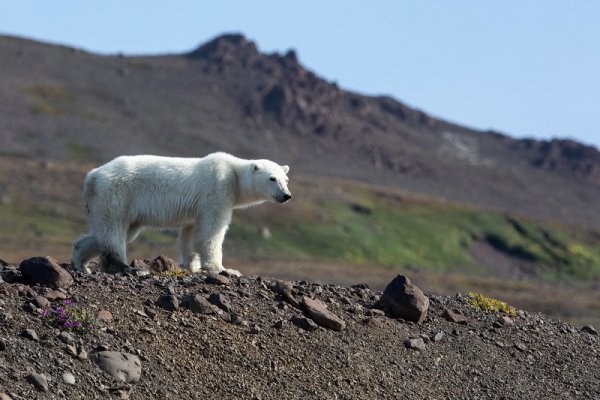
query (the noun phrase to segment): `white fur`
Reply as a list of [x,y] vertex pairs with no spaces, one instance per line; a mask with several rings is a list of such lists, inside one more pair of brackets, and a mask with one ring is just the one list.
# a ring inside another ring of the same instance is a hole
[[144,228],[180,228],[178,241],[182,266],[192,272],[198,272],[201,268],[211,271],[225,270],[222,264],[222,244],[231,219],[233,209],[255,205],[267,201],[286,202],[291,196],[287,187],[289,167],[280,165],[268,160],[244,160],[225,153],[214,153],[202,158],[175,158],[146,155],[136,156],[121,156],[87,174],[84,184],[84,199],[88,212],[90,231],[75,241],[72,262],[75,269],[88,272],[87,266],[91,258],[102,253],[123,266],[127,266],[126,243],[133,241]]

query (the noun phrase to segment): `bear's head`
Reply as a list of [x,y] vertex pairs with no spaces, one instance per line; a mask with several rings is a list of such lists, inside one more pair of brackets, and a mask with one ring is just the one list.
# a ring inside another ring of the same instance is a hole
[[253,185],[255,192],[260,194],[266,200],[272,201],[274,200],[281,203],[287,202],[292,196],[287,186],[289,181],[287,174],[290,170],[288,165],[281,166],[274,162],[267,160],[257,160],[252,162],[252,167]]

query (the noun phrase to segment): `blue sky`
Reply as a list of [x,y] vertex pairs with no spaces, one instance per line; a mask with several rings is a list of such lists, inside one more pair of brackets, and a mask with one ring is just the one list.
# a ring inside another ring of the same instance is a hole
[[554,0],[454,1],[289,1],[199,1],[107,0],[100,2],[15,0],[3,3],[0,15],[0,32],[74,46],[101,53],[150,54],[188,51],[222,32],[240,32],[256,42],[261,50],[269,52],[296,49],[301,62],[321,76],[345,88],[367,94],[387,94],[433,115],[476,128],[497,130],[518,137],[570,137],[600,148],[600,1],[583,0],[570,2]]

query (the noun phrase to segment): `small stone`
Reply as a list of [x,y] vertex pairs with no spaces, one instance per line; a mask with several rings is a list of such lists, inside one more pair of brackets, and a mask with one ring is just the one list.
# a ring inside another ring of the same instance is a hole
[[27,303],[23,306],[23,310],[29,313],[33,313],[35,312],[37,308],[31,303]]
[[206,279],[206,283],[210,284],[221,285],[229,285],[231,281],[230,278],[220,274],[213,274],[215,273],[208,275]]
[[299,316],[295,316],[291,318],[291,322],[295,324],[297,326],[307,331],[314,331],[318,329],[318,326],[312,319],[304,317]]
[[172,271],[176,271],[180,270],[179,263],[172,259],[161,254],[160,256],[153,260],[150,268],[154,271],[159,272]]
[[424,340],[420,337],[418,338],[411,338],[407,339],[404,343],[407,348],[422,351],[425,349],[425,345]]
[[510,317],[506,316],[501,316],[495,321],[494,326],[497,327],[508,327],[514,325],[514,322]]
[[67,298],[66,294],[58,290],[53,290],[48,292],[43,296],[50,301],[63,300]]
[[426,334],[422,333],[424,334],[419,335],[419,336],[423,341],[426,344],[430,342],[431,341],[430,337]]
[[273,326],[274,328],[279,329],[283,329],[285,326],[285,322],[286,321],[280,320],[276,322],[275,323]]
[[75,342],[74,341],[74,339],[72,335],[71,335],[67,332],[64,331],[60,333],[58,337],[62,342],[67,344]]
[[79,351],[79,354],[77,356],[78,360],[83,361],[88,359],[88,354],[85,350],[81,348]]
[[96,317],[97,319],[106,323],[108,323],[112,322],[113,317],[111,312],[107,310],[101,310],[97,312]]
[[27,376],[27,380],[35,386],[39,391],[46,392],[48,391],[48,383],[46,377],[42,374],[38,374],[34,372],[32,372]]
[[308,313],[313,320],[318,324],[324,327],[334,330],[338,331],[344,329],[346,325],[344,321],[327,309],[325,304],[321,301],[317,299],[312,299],[306,296],[304,296],[302,301],[305,308]]
[[72,373],[68,372],[64,372],[62,375],[63,381],[66,384],[70,385],[74,385],[76,381],[74,376]]
[[7,345],[5,339],[1,338],[0,341],[0,351],[6,351],[7,347]]
[[170,294],[165,294],[160,296],[156,303],[159,306],[163,308],[168,311],[175,311],[179,309],[179,302],[178,298],[174,295]]
[[13,398],[7,394],[5,393],[0,393],[0,400],[13,400]]
[[42,296],[37,296],[32,300],[32,304],[38,308],[42,308],[43,309],[49,307],[50,303],[50,302],[46,297]]
[[22,331],[21,336],[25,337],[26,338],[37,342],[39,339],[35,330],[31,329],[26,329]]
[[291,282],[283,280],[277,280],[273,285],[269,287],[270,289],[276,293],[280,294],[284,294],[286,292],[291,292],[293,289],[293,285]]
[[435,342],[437,342],[441,341],[444,336],[444,332],[440,332],[442,331],[435,333],[432,340]]
[[157,312],[155,309],[148,306],[145,306],[144,309],[144,313],[145,311],[146,315],[153,319],[156,317],[157,313]]
[[213,304],[217,306],[221,309],[227,312],[232,313],[233,309],[229,301],[226,297],[219,293],[213,293],[209,296],[208,301],[212,304]]
[[211,303],[207,299],[202,296],[198,294],[192,295],[187,295],[182,298],[182,302],[183,306],[187,308],[194,313],[199,314],[212,314],[214,310]]
[[250,327],[250,333],[255,334],[257,334],[261,332],[261,330],[260,326],[256,324],[252,324]]
[[467,318],[459,311],[461,310],[445,308],[441,316],[445,319],[450,322],[461,324],[467,324]]
[[514,344],[514,347],[518,350],[522,352],[523,352],[527,351],[527,347],[524,343],[520,342],[518,342]]
[[592,335],[596,335],[597,337],[598,333],[597,330],[591,325],[586,325],[581,328],[581,331]]
[[65,349],[66,353],[74,357],[78,356],[77,355],[77,350],[75,345],[69,344],[65,347]]

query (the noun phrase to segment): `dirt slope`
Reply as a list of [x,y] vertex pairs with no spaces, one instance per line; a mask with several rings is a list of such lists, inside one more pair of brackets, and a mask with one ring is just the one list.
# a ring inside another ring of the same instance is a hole
[[[307,295],[321,300],[347,325],[340,332],[320,327],[313,331],[303,330],[289,320],[304,313],[270,288],[274,281],[255,277],[230,278],[220,284],[204,276],[168,277],[95,274],[90,276],[75,276],[75,284],[59,291],[75,301],[73,307],[103,314],[107,322],[99,324],[100,329],[86,335],[62,333],[41,316],[43,312],[34,296],[56,297],[57,291],[18,283],[2,283],[0,310],[0,387],[14,399],[97,398],[168,399],[217,398],[288,399],[311,398],[352,399],[392,398],[431,399],[457,398],[538,399],[591,399],[600,397],[600,379],[598,375],[600,344],[598,336],[544,316],[520,311],[509,327],[495,324],[499,315],[478,310],[467,304],[465,295],[452,297],[430,296],[430,308],[426,320],[420,324],[385,317],[372,308],[381,294],[361,285],[346,287],[294,282],[291,294],[295,300]],[[141,377],[138,383],[123,383],[109,377],[93,362],[98,352],[107,350],[136,355],[141,363]],[[195,293],[204,298],[221,296],[225,311],[215,307],[206,314],[197,314],[183,307],[170,312],[155,303],[161,296],[170,294],[177,299]],[[446,308],[458,310],[466,317],[466,324],[451,323],[440,316]],[[408,349],[405,339],[420,337],[426,341],[422,350]],[[48,391],[35,387],[32,373],[44,375]],[[37,338],[32,340],[27,328],[34,330]],[[59,303],[55,301],[45,308],[54,309]],[[73,377],[74,384],[64,383]]]

